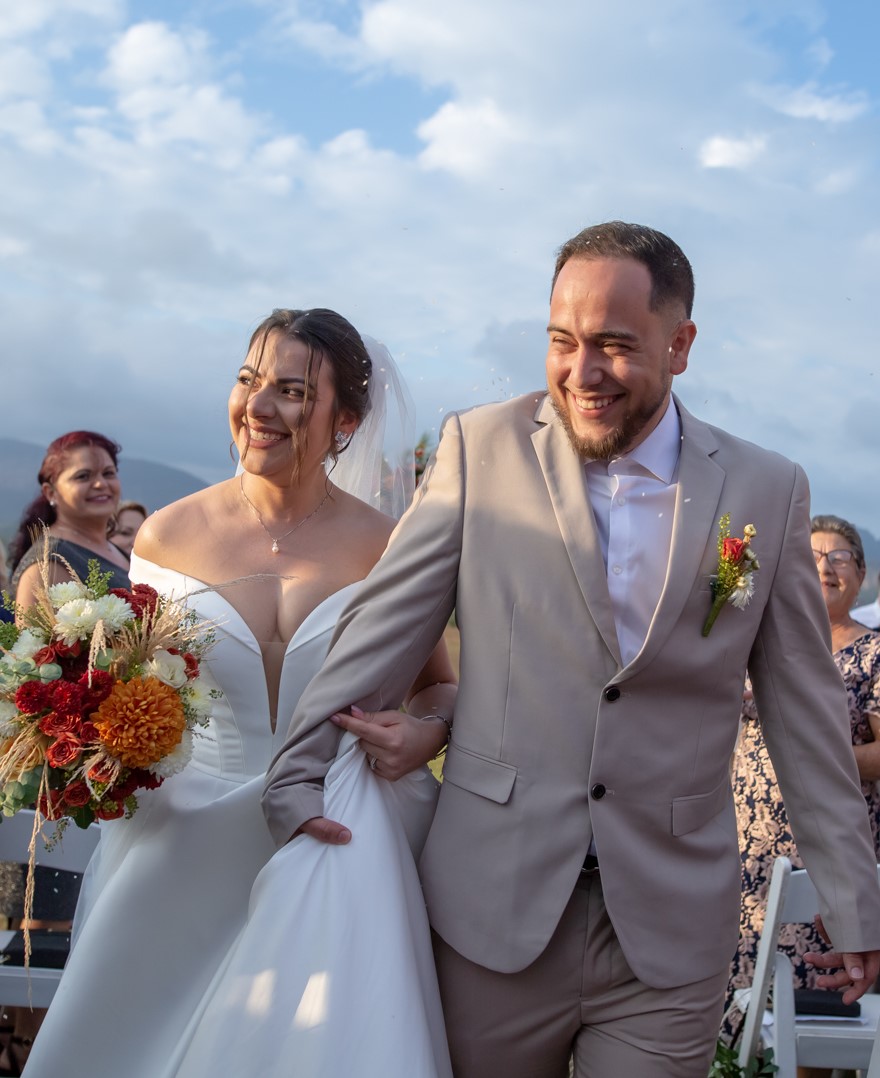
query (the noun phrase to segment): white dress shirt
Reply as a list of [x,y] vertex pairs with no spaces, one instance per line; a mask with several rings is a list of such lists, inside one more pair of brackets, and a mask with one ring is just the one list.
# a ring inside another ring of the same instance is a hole
[[658,426],[633,450],[609,461],[599,460],[585,464],[586,478],[604,559],[621,655],[624,665],[632,661],[643,646],[666,579],[671,542],[681,442],[681,423],[672,398]]

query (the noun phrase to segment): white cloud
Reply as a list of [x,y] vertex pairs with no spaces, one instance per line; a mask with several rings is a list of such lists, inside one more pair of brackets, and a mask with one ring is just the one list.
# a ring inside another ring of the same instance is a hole
[[865,114],[869,107],[869,96],[863,91],[822,91],[813,82],[794,88],[778,86],[766,88],[763,92],[764,98],[771,107],[784,115],[799,119],[814,119],[824,123],[845,123],[850,122]]
[[260,128],[260,120],[248,114],[241,102],[208,79],[210,64],[206,55],[208,43],[203,34],[177,34],[162,22],[144,22],[131,27],[115,42],[109,52],[104,79],[116,91],[119,114],[131,124],[137,141],[150,148],[172,143],[185,143],[211,151],[213,164],[228,170],[240,163]]
[[427,144],[419,159],[426,168],[446,170],[466,179],[476,179],[486,176],[507,148],[523,140],[514,120],[504,114],[493,101],[484,99],[470,104],[446,103],[431,118],[418,125],[417,133]]
[[45,65],[32,51],[21,46],[4,48],[0,45],[0,100],[7,100],[19,98],[36,98],[45,99],[51,84]]
[[828,66],[834,58],[834,52],[826,38],[818,38],[807,48],[807,55],[818,68],[822,69]]
[[[113,425],[130,455],[155,456],[217,474],[227,469],[224,400],[251,328],[276,305],[335,307],[393,348],[413,386],[423,427],[436,427],[441,412],[540,386],[549,278],[556,245],[588,222],[617,216],[656,225],[681,242],[697,268],[700,335],[680,391],[703,417],[802,459],[812,479],[816,503],[871,524],[838,498],[829,461],[845,461],[852,488],[874,489],[873,458],[847,419],[847,401],[827,398],[827,368],[843,369],[867,408],[880,409],[880,392],[870,379],[871,357],[851,341],[872,339],[878,251],[876,121],[868,108],[875,86],[780,85],[782,71],[818,71],[828,54],[817,38],[826,33],[843,64],[847,50],[823,1],[779,0],[779,4],[628,0],[613,6],[562,0],[552,9],[524,0],[314,0],[231,0],[223,9],[186,0],[162,22],[146,22],[107,2],[59,31],[64,5],[34,2],[46,18],[32,40],[19,24],[19,85],[27,94],[0,104],[0,352],[41,358],[14,371],[8,390],[30,406],[8,410],[6,434],[46,442],[64,428]],[[796,18],[816,45],[806,58],[801,37],[777,32]],[[57,324],[65,326],[63,354],[58,354]]]
[[699,148],[699,161],[704,168],[721,168],[744,169],[754,163],[763,153],[766,147],[767,141],[765,136],[751,136],[739,139],[718,135],[705,140]]

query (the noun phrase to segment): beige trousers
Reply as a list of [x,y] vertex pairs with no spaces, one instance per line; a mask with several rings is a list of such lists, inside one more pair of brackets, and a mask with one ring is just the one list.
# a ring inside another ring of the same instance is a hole
[[715,1049],[728,973],[727,969],[702,982],[660,991],[638,982],[625,959],[605,909],[599,872],[583,875],[544,954],[522,972],[504,975],[471,963],[434,934],[434,948],[455,1078],[568,1078],[572,1054],[575,1078],[706,1078]]

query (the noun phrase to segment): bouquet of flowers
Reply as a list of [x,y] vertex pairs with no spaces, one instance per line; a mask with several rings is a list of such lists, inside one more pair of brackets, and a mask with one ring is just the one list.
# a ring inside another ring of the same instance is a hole
[[191,612],[142,583],[128,589],[108,589],[109,574],[102,574],[94,561],[84,583],[71,572],[71,582],[48,584],[48,548],[43,557],[43,587],[36,605],[16,611],[19,625],[3,625],[0,634],[0,809],[6,817],[35,804],[35,835],[45,819],[59,822],[56,835],[71,821],[84,828],[94,821],[130,817],[137,808],[136,790],[154,788],[185,766],[190,758],[195,727],[207,724],[212,699],[221,695],[200,676],[200,662],[213,641],[213,632]]

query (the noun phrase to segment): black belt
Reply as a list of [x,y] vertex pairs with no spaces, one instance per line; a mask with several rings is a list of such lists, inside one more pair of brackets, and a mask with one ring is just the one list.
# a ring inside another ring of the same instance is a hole
[[581,871],[583,873],[594,873],[599,871],[599,864],[598,859],[595,855],[587,853]]

